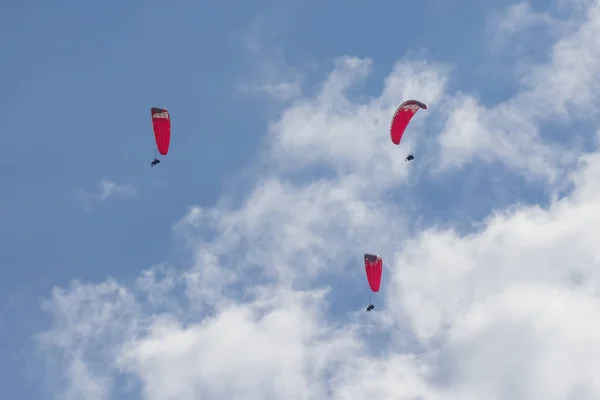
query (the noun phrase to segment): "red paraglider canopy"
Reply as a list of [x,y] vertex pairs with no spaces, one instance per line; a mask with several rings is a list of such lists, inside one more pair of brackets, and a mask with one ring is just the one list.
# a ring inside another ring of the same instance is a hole
[[380,256],[372,254],[365,254],[364,257],[365,269],[368,282],[370,287],[373,292],[378,292],[380,288],[381,279],[382,275],[382,259]]
[[401,104],[396,111],[392,120],[390,131],[391,139],[394,144],[399,145],[404,132],[407,126],[416,112],[421,108],[426,110],[427,108],[426,104],[416,100],[408,100]]
[[167,110],[162,108],[153,107],[151,110],[152,121],[154,136],[156,144],[158,150],[161,155],[166,155],[168,152],[170,143],[171,129],[170,116]]

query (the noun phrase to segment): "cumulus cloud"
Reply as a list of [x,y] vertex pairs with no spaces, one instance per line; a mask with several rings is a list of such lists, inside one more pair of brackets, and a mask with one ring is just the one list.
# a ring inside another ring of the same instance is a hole
[[[596,242],[600,220],[600,153],[568,147],[561,139],[544,134],[548,124],[585,121],[597,127],[598,117],[589,112],[600,94],[595,83],[599,67],[600,7],[596,2],[583,23],[551,46],[552,59],[531,69],[518,92],[507,101],[485,106],[468,93],[450,93],[446,85],[452,70],[432,61],[398,61],[377,96],[358,102],[347,89],[369,75],[371,60],[342,56],[314,97],[298,97],[269,127],[268,143],[253,187],[239,204],[226,196],[213,207],[193,207],[173,226],[174,235],[186,245],[192,257],[184,270],[163,266],[145,271],[134,285],[109,280],[98,285],[75,282],[67,289],[55,289],[45,305],[54,325],[36,337],[41,352],[51,363],[57,393],[69,398],[104,399],[120,397],[147,399],[408,399],[447,400],[590,399],[599,397],[600,346],[596,328],[600,323],[600,263]],[[521,204],[493,211],[471,232],[430,225],[414,228],[416,202],[428,200],[409,191],[412,180],[453,179],[462,167],[462,177],[487,163],[552,187],[559,179],[572,185],[572,191],[543,207]],[[389,117],[400,100],[416,96],[431,106],[415,118],[400,148],[389,144]],[[386,265],[381,293],[374,297],[375,313],[363,312],[369,297],[362,267],[351,259],[367,251],[382,254]],[[402,149],[420,147],[439,157],[440,164],[418,156],[414,163],[404,163]],[[594,135],[590,132],[567,132],[571,135]],[[569,68],[577,70],[577,78],[569,74]]]
[[129,185],[119,184],[107,179],[102,179],[98,185],[98,190],[94,192],[86,191],[79,191],[80,197],[88,208],[91,204],[105,201],[112,198],[119,198],[123,199],[137,196],[137,191],[134,186]]

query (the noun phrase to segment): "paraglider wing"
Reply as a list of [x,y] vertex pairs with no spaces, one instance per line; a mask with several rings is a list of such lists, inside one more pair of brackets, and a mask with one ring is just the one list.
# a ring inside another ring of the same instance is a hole
[[373,292],[378,292],[380,288],[381,279],[382,275],[382,259],[380,256],[372,254],[365,254],[364,257],[365,270],[368,282],[370,287]]
[[171,132],[171,127],[170,116],[167,110],[162,108],[153,107],[151,110],[152,122],[153,129],[154,135],[155,140],[158,151],[161,155],[166,155],[169,149]]
[[408,100],[401,104],[396,111],[393,117],[390,129],[391,140],[394,144],[399,145],[404,132],[407,126],[416,112],[421,108],[426,110],[427,108],[426,104],[416,100]]

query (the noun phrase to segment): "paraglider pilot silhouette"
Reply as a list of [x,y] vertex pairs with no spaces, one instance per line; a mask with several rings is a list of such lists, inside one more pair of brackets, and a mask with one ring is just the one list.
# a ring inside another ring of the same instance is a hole
[[405,160],[406,161],[410,161],[414,159],[414,155],[411,153],[413,152],[409,153]]

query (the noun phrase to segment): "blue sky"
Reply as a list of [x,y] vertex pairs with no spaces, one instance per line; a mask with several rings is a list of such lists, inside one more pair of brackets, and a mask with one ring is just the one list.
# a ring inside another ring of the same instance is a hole
[[[8,2],[0,16],[3,28],[0,102],[5,150],[0,166],[0,253],[5,277],[0,283],[0,374],[6,398],[156,399],[241,398],[366,399],[366,392],[378,398],[470,399],[567,398],[568,393],[600,395],[600,388],[589,372],[600,365],[595,339],[581,332],[600,322],[594,219],[600,219],[597,144],[600,61],[600,5],[596,2],[441,2],[373,2],[261,1],[233,4],[143,1],[107,2],[91,7],[75,1],[48,2]],[[148,167],[154,153],[149,110],[155,105],[170,110],[173,132],[170,152],[155,169]],[[430,109],[418,113],[399,148],[391,145],[387,128],[396,105],[409,98],[424,100]],[[381,253],[387,266],[381,293],[373,296],[377,312],[365,315],[369,294],[360,261],[364,252]],[[552,350],[523,351],[521,358],[502,360],[488,348],[502,348],[506,335],[525,350],[530,342],[552,343]],[[542,369],[543,356],[570,360],[572,376],[559,368]],[[409,165],[402,160],[413,149],[417,159]],[[559,335],[554,329],[567,321],[571,328]],[[541,304],[555,304],[552,313]],[[541,327],[524,324],[537,319]]]

